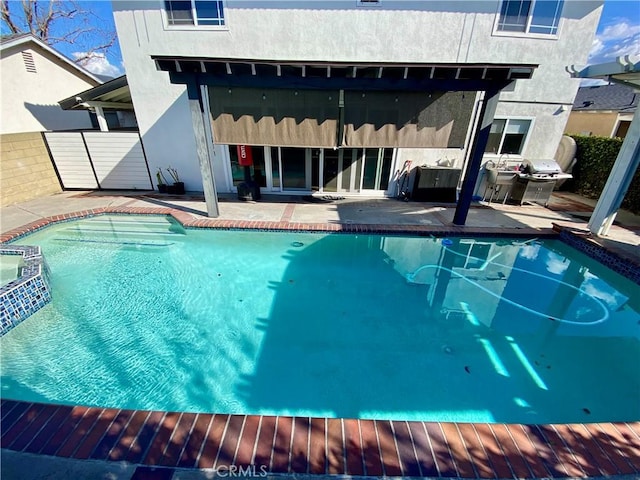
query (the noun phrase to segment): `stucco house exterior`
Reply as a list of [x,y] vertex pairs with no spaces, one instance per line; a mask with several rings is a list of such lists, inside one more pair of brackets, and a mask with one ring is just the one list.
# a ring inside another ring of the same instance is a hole
[[344,195],[397,195],[399,174],[405,165],[459,169],[463,195],[467,201],[482,188],[481,164],[491,159],[516,166],[526,158],[553,158],[580,83],[566,72],[566,65],[586,63],[602,7],[602,1],[547,0],[543,1],[488,0],[469,2],[365,0],[301,1],[196,0],[156,2],[123,0],[112,3],[135,112],[151,168],[177,166],[188,190],[205,190],[205,196],[234,191],[244,176],[235,145],[250,145],[253,158],[252,174],[263,192],[295,194],[334,192]]
[[50,130],[93,129],[89,112],[71,112],[63,111],[58,104],[59,99],[96,86],[102,83],[100,79],[30,34],[22,34],[4,37],[0,41],[0,72],[1,99],[0,108],[0,133],[5,134],[9,133],[38,132]]
[[625,138],[640,99],[640,92],[629,86],[616,83],[612,84],[580,87],[576,96],[565,130],[567,134],[588,135]]

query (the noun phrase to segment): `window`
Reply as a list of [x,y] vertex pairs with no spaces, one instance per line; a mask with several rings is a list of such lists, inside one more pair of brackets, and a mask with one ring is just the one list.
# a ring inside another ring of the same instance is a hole
[[168,25],[173,26],[225,26],[223,0],[165,0],[165,8]]
[[503,0],[497,26],[497,31],[504,32],[514,32],[530,34],[553,35],[557,35],[564,0]]
[[495,119],[491,126],[489,137],[485,153],[494,154],[513,154],[518,155],[522,154],[523,149],[532,121],[527,119]]

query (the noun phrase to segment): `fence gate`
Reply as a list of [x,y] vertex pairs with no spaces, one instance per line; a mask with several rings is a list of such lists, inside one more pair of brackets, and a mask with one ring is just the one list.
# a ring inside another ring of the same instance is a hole
[[138,132],[92,132],[46,132],[44,135],[64,188],[147,190],[153,189],[147,162]]

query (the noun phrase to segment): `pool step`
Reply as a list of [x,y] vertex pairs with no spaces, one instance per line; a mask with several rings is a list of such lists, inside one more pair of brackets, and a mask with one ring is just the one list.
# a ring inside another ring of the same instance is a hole
[[127,216],[123,215],[118,217],[106,216],[100,216],[88,218],[83,220],[81,224],[121,225],[134,224],[139,225],[143,224],[148,225],[154,225],[168,227],[175,225],[177,225],[175,221],[163,217],[147,216],[149,217],[141,216]]
[[57,232],[56,241],[115,244],[136,245],[166,246],[172,244],[176,239],[185,235],[185,230],[178,224],[165,218],[123,217],[118,218],[108,217],[98,217],[85,220],[75,224],[71,224]]

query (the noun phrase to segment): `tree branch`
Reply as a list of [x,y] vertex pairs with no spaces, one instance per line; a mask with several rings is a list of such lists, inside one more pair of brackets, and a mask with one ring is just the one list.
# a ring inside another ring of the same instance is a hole
[[0,0],[0,22],[12,33],[30,33],[50,45],[61,43],[74,45],[82,55],[76,61],[88,60],[98,52],[105,53],[116,43],[116,32],[112,29],[106,31],[100,28],[101,20],[93,11],[86,9],[74,0],[49,0],[43,5],[44,0],[21,0],[21,2],[8,0]]
[[34,6],[27,0],[22,0],[22,6],[24,14],[26,24],[30,32],[33,34],[35,33],[33,27],[33,12]]
[[13,21],[13,15],[9,7],[9,0],[3,0],[0,4],[0,15],[2,19],[7,25],[12,33],[22,33],[20,29],[17,27]]

